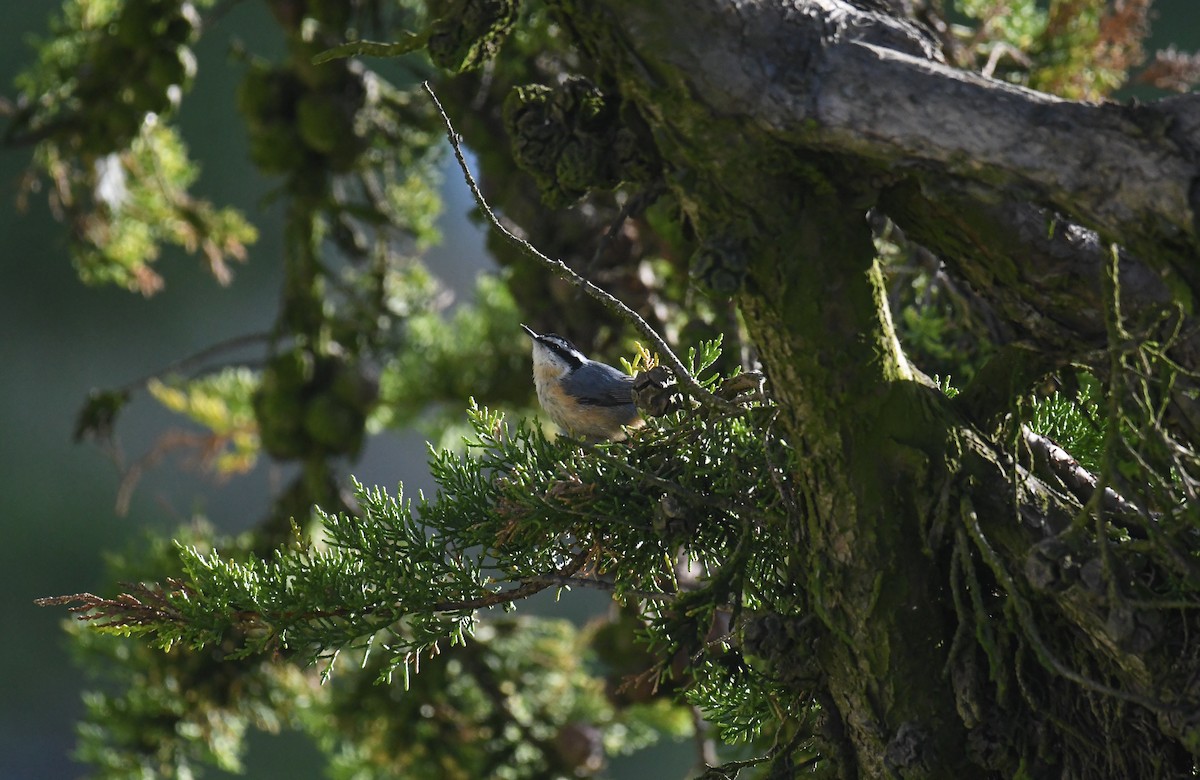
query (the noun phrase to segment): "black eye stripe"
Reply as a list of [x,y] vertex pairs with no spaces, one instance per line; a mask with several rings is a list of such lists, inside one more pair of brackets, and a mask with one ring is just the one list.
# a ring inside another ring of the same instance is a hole
[[577,368],[583,364],[580,353],[569,341],[556,334],[545,334],[537,337],[537,341],[549,349],[561,358],[573,368]]

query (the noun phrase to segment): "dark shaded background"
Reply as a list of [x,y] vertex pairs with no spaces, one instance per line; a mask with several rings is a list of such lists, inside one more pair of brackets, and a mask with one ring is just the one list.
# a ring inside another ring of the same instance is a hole
[[[157,266],[168,282],[164,292],[149,300],[117,289],[85,288],[74,275],[61,226],[53,221],[43,200],[31,197],[29,211],[20,215],[14,206],[17,179],[28,161],[28,150],[0,150],[0,513],[4,531],[0,547],[0,669],[5,677],[0,700],[0,780],[52,780],[82,776],[86,770],[69,760],[84,679],[68,658],[62,610],[37,608],[31,603],[37,596],[112,589],[102,578],[103,551],[124,548],[146,528],[169,529],[198,512],[228,531],[252,525],[265,512],[272,489],[285,483],[287,474],[266,467],[220,486],[169,461],[142,480],[125,517],[114,512],[118,478],[114,464],[93,446],[71,443],[74,416],[90,387],[113,387],[159,370],[172,361],[228,338],[269,328],[276,312],[281,252],[278,208],[260,206],[274,184],[252,170],[232,100],[241,69],[225,57],[231,37],[241,37],[252,51],[269,54],[281,46],[264,9],[256,3],[241,3],[196,47],[201,71],[180,115],[185,136],[203,171],[196,193],[217,203],[238,205],[260,226],[260,239],[231,287],[221,288],[195,259],[169,253]],[[455,289],[468,290],[470,273],[484,265],[479,232],[464,219],[470,205],[454,170],[447,172],[444,244],[432,263]],[[366,484],[429,489],[420,437],[387,435],[372,440],[354,472]],[[301,736],[253,737],[246,776],[254,779],[319,777],[320,758]],[[0,30],[0,94],[12,95],[12,78],[33,54],[24,41],[31,34],[44,34],[51,3],[9,3]],[[1200,49],[1200,4],[1193,0],[1158,0],[1153,45]],[[143,454],[163,430],[181,423],[144,398],[127,409],[118,430],[127,458]],[[613,765],[610,775],[619,778],[679,776],[679,755],[674,756],[674,771],[651,767],[649,756]]]

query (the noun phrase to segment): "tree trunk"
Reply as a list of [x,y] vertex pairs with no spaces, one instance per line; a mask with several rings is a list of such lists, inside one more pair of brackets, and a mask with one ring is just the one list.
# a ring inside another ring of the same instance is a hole
[[[940,250],[955,250],[984,296],[1025,315],[1043,305],[1068,311],[1086,295],[1102,302],[1106,249],[1096,234],[1067,226],[1037,242],[996,242],[995,260],[1020,263],[1024,245],[1087,269],[1089,283],[1052,295],[1020,272],[991,280],[970,243],[979,232],[1036,221],[1039,203],[1061,209],[1108,235],[1154,251],[1158,267],[1184,268],[1185,291],[1195,289],[1193,197],[1197,140],[1171,128],[1192,127],[1195,101],[1141,109],[1074,104],[947,68],[915,26],[834,0],[802,0],[793,3],[608,0],[559,12],[598,67],[600,77],[649,125],[668,180],[700,245],[707,275],[737,281],[737,301],[767,374],[785,440],[795,453],[789,572],[797,592],[792,612],[817,618],[812,647],[820,672],[818,700],[832,722],[837,762],[844,777],[1061,776],[1182,776],[1191,771],[1188,720],[1173,715],[1153,683],[1172,662],[1164,649],[1144,662],[1112,636],[1112,603],[1078,589],[1052,596],[1054,576],[1036,572],[1065,563],[1066,530],[1082,505],[1034,477],[1016,449],[981,427],[997,409],[984,392],[957,406],[907,365],[892,327],[865,212],[883,201],[909,230]],[[1060,361],[1104,348],[1104,316],[1058,318],[1044,357],[1009,354],[1011,375],[1028,380]],[[1170,298],[1153,273],[1139,266],[1125,300],[1150,312]],[[961,223],[939,227],[958,196],[968,207]],[[1037,202],[1003,209],[1014,192]],[[1189,679],[1174,701],[1188,701]],[[1076,554],[1097,555],[1082,541]]]
[[794,478],[799,509],[791,519],[797,544],[793,580],[806,597],[803,610],[820,618],[821,629],[814,650],[848,744],[842,762],[865,777],[884,777],[894,770],[949,777],[966,769],[965,728],[955,712],[954,692],[946,685],[930,685],[929,670],[945,668],[954,629],[953,610],[946,597],[942,553],[924,549],[927,518],[920,498],[933,483],[944,482],[945,409],[941,395],[915,381],[897,346],[886,309],[869,230],[861,212],[832,193],[790,201],[800,207],[789,228],[753,246],[755,259],[742,303],[747,326],[767,368],[773,397],[781,404],[788,441],[799,455]]

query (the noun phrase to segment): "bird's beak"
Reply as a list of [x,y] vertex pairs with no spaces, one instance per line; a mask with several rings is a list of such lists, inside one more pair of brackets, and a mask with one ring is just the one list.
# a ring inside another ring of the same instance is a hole
[[522,323],[520,326],[529,336],[531,338],[536,340],[539,335],[531,329]]

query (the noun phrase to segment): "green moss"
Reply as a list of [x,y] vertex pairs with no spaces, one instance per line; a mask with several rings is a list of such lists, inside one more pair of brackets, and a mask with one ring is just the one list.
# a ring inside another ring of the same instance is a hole
[[427,47],[430,56],[435,64],[450,71],[459,72],[477,67],[494,56],[511,31],[516,20],[518,3],[514,0],[451,0],[444,12],[434,23],[430,32]]

